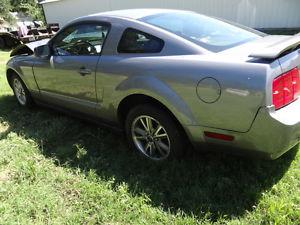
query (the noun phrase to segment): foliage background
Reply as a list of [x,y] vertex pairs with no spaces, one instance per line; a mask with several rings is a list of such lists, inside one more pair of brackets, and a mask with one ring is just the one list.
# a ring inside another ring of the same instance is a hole
[[37,0],[0,0],[0,17],[1,17],[8,22],[12,22],[13,20],[12,16],[8,13],[11,12],[22,12],[26,15],[31,17],[35,20],[44,20],[41,6],[35,1]]

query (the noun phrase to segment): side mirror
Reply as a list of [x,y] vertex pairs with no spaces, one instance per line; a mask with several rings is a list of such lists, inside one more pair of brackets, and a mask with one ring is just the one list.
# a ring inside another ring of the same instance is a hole
[[47,58],[49,57],[51,52],[50,49],[49,45],[41,45],[43,46],[39,46],[34,49],[34,54],[36,57],[43,58]]

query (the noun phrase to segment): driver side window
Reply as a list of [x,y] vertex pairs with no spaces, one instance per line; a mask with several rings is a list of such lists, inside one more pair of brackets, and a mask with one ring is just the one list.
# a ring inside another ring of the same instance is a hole
[[55,39],[52,45],[55,55],[62,56],[80,56],[98,55],[101,53],[103,44],[108,33],[109,29],[109,25],[89,24],[81,24],[79,25],[71,26],[62,31]]

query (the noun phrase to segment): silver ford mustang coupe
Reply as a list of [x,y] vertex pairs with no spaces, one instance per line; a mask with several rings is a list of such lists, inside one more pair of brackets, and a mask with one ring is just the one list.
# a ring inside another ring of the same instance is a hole
[[7,63],[7,79],[20,105],[28,107],[35,103],[70,111],[89,119],[115,126],[125,130],[130,147],[151,160],[159,161],[182,156],[189,143],[200,149],[202,145],[213,144],[229,149],[238,149],[244,154],[248,152],[274,160],[299,143],[300,137],[300,36],[269,35],[229,22],[186,11],[155,9],[134,9],[101,13],[78,18],[67,25],[51,39],[19,46],[11,54],[12,58]]

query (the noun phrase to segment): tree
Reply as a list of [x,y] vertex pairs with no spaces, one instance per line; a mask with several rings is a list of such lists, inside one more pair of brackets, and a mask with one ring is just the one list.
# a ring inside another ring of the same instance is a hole
[[10,13],[9,13],[12,7],[11,6],[10,0],[0,0],[0,17],[2,17],[5,21],[12,22],[13,20],[13,18]]
[[[30,16],[35,20],[41,20],[43,21],[44,19],[41,7],[37,2],[36,0],[10,0],[10,1],[11,7],[12,5],[12,10],[18,12],[22,12],[26,15]],[[9,1],[9,0],[5,0],[5,1]],[[3,1],[4,0],[0,0],[1,1]]]

